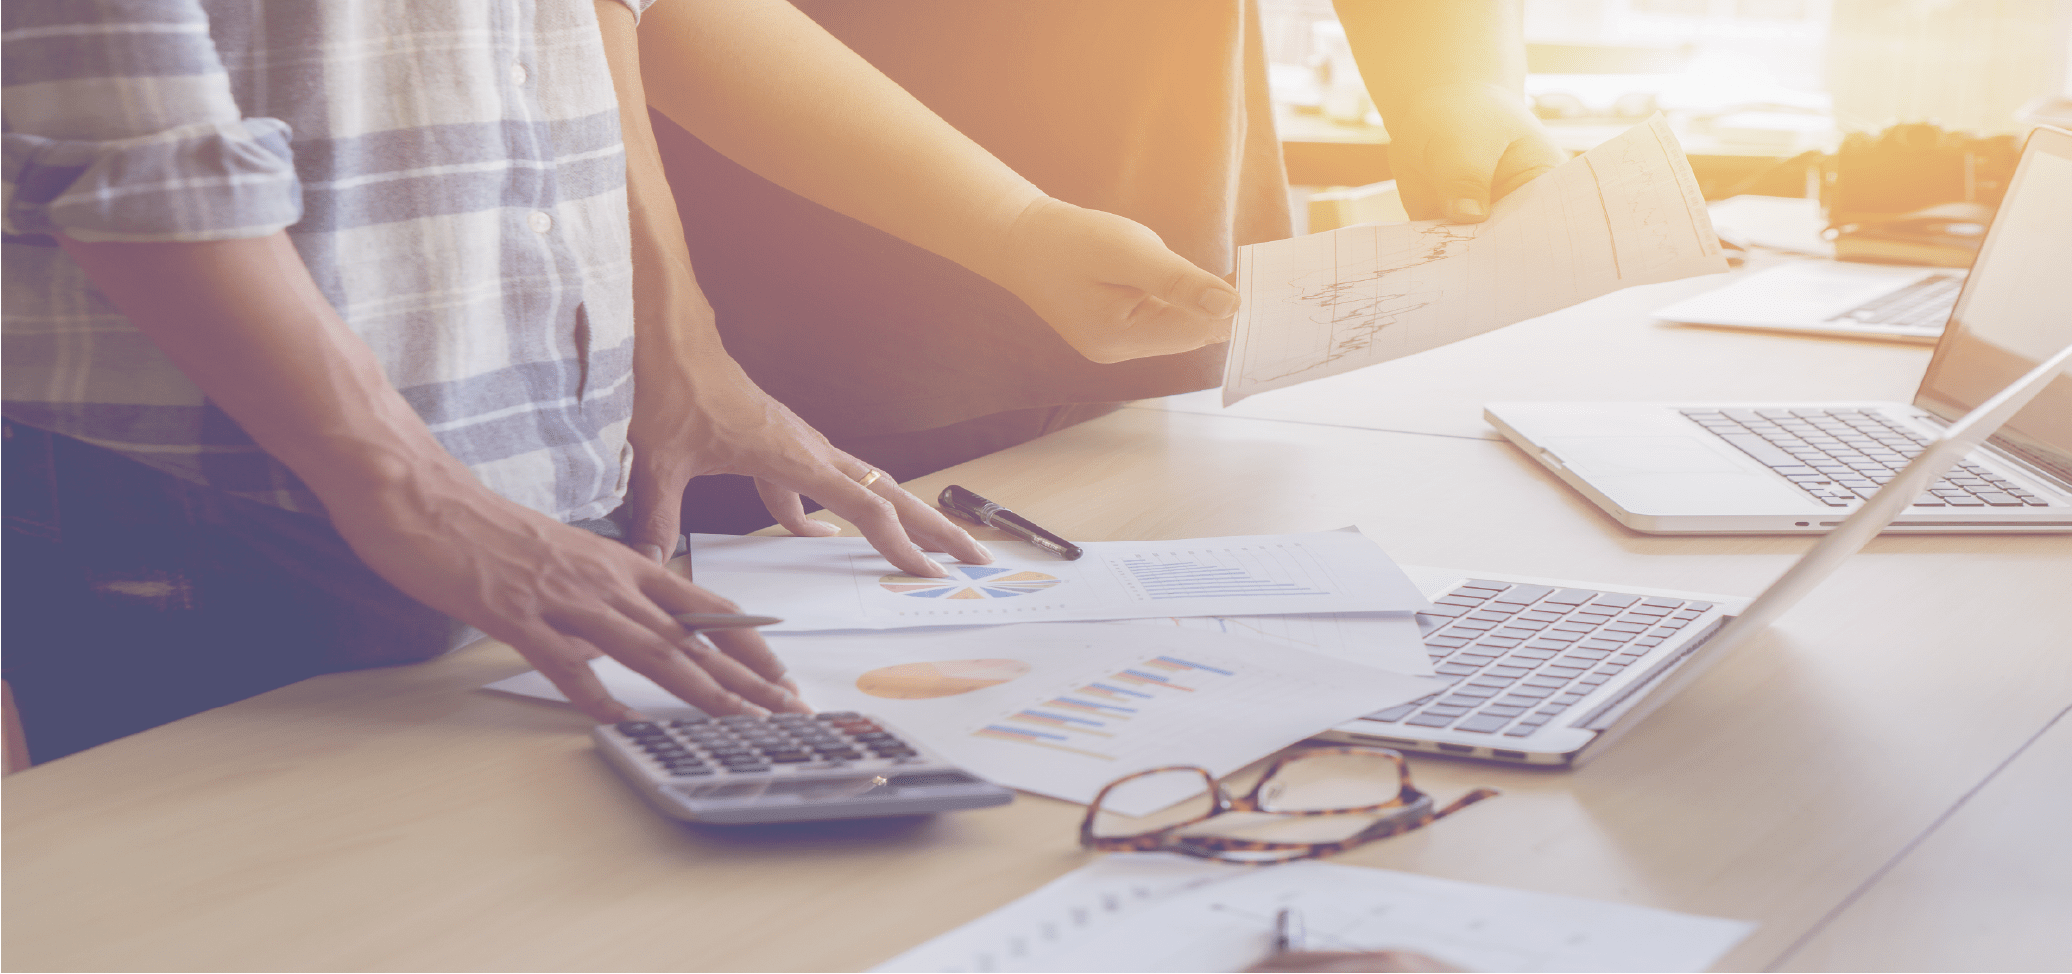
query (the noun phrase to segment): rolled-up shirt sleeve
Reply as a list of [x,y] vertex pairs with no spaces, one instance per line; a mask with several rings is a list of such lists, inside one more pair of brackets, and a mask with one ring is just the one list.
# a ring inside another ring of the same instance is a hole
[[264,236],[294,224],[301,217],[301,191],[293,166],[288,125],[278,119],[242,116],[201,7],[190,0],[45,0],[6,4],[0,42],[4,68],[4,203],[0,218],[8,235],[64,235],[87,242],[188,242]]

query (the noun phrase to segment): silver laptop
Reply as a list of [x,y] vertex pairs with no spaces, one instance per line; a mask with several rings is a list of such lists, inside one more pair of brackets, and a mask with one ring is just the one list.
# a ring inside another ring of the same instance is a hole
[[1963,416],[1934,433],[1915,458],[1751,602],[1719,596],[1507,575],[1405,567],[1435,604],[1418,618],[1436,672],[1452,682],[1448,690],[1341,725],[1321,735],[1324,739],[1524,764],[1574,766],[1603,750],[1727,653],[1749,641],[1910,506],[1910,501],[2040,394],[2056,395],[2062,412],[2072,391],[2072,342]]
[[1730,283],[1656,311],[1655,318],[1678,323],[1886,339],[1931,344],[1941,336],[1965,276],[1964,270],[1820,260],[1795,260],[1748,274]]
[[[1505,436],[1628,527],[1650,533],[1816,533],[1833,529],[1951,421],[2072,340],[2072,310],[2066,268],[2072,268],[2072,133],[2046,128],[2034,132],[1912,404],[1873,402],[1648,403],[1489,403],[1484,416]],[[2053,388],[1917,497],[1887,529],[1898,532],[2072,532],[2072,388]]]

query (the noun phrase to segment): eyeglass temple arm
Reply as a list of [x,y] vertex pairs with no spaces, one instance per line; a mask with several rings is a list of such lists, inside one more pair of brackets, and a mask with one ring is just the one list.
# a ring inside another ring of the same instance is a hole
[[1433,818],[1435,820],[1445,817],[1483,800],[1500,795],[1501,791],[1490,788],[1477,788],[1457,799],[1435,814]]

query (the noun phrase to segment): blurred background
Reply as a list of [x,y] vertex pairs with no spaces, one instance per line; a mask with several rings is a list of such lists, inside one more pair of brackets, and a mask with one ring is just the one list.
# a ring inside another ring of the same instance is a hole
[[[1871,136],[1899,125],[1933,125],[1956,138],[2019,134],[2038,122],[2072,125],[2072,0],[1521,0],[1528,59],[1527,94],[1564,149],[1581,152],[1660,110],[1681,138],[1708,198],[1818,196],[1822,156],[1835,152],[1849,133]],[[1292,181],[1303,187],[1297,211],[1317,210],[1317,225],[1387,218],[1386,200],[1359,189],[1386,178],[1386,124],[1372,109],[1329,0],[1261,0],[1281,135]],[[1354,210],[1334,218],[1332,206]]]

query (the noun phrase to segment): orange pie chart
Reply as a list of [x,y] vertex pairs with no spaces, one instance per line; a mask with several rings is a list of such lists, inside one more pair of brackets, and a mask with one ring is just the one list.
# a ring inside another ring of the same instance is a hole
[[1008,682],[1030,671],[1030,663],[1011,659],[969,659],[901,664],[875,669],[862,674],[856,681],[857,689],[872,696],[889,699],[927,699],[957,695]]

